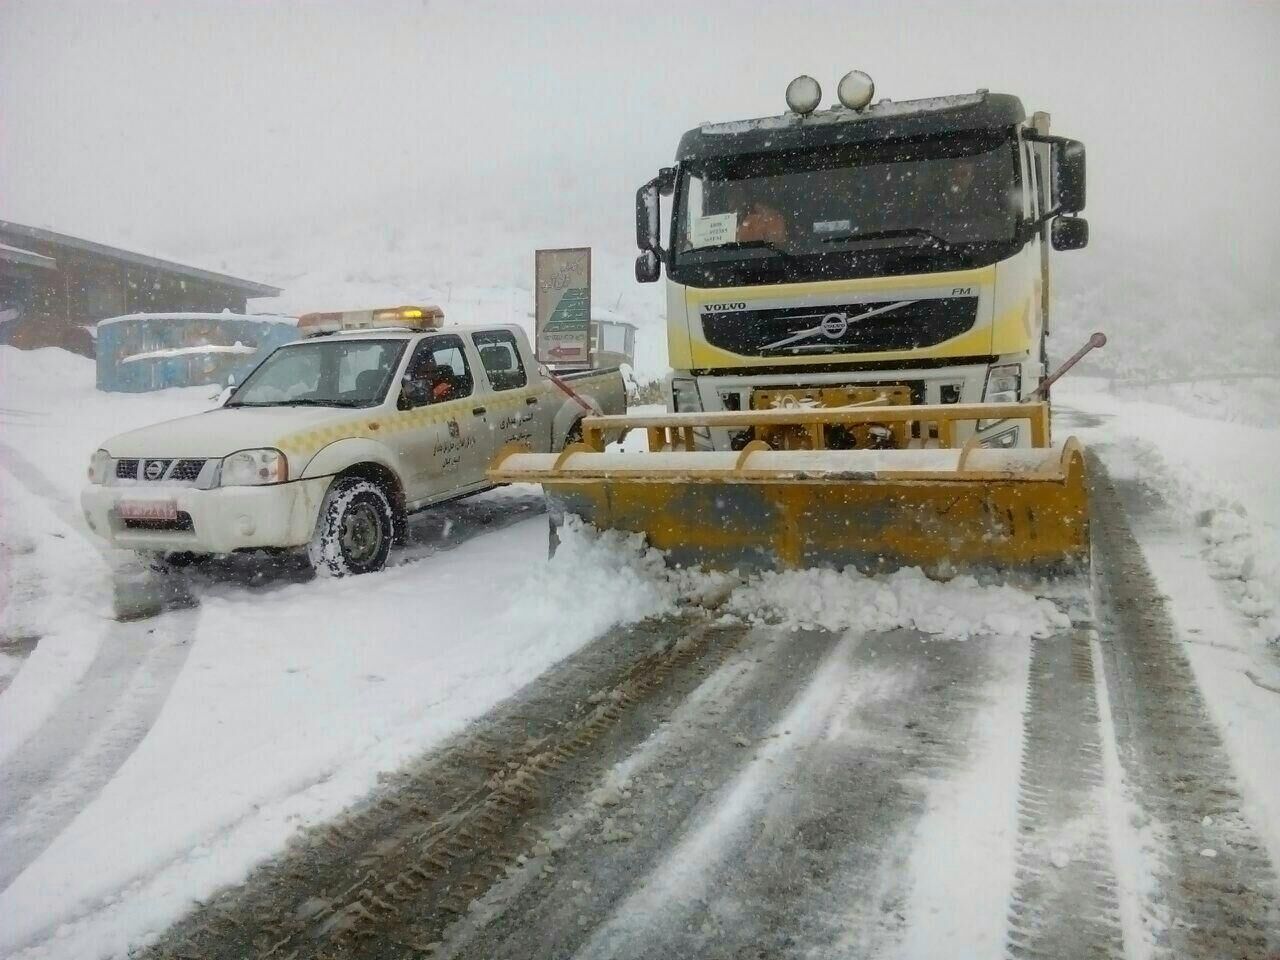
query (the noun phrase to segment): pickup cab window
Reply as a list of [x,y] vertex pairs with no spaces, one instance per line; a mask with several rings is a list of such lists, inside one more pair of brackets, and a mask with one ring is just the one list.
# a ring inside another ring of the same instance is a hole
[[434,336],[421,342],[411,359],[405,375],[406,391],[401,405],[416,406],[425,404],[446,402],[469,396],[473,390],[473,380],[465,354],[462,340],[454,335]]
[[502,391],[521,388],[526,385],[527,379],[514,335],[507,331],[484,331],[473,334],[473,339],[490,384],[494,391]]
[[405,346],[402,340],[339,339],[335,338],[293,344],[279,348],[251,373],[225,404],[229,407],[252,406],[305,406],[364,407],[375,406],[383,400]]

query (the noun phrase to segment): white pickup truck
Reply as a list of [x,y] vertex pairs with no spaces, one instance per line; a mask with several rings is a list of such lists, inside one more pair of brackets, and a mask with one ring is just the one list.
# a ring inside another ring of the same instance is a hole
[[484,472],[501,447],[519,443],[536,452],[556,452],[576,437],[583,416],[626,412],[625,384],[617,368],[553,376],[537,365],[523,330],[516,326],[442,328],[443,314],[434,307],[399,307],[381,310],[303,316],[298,325],[307,338],[279,347],[248,375],[219,408],[112,437],[93,455],[81,504],[89,527],[114,546],[156,555],[227,554],[238,550],[306,547],[315,567],[340,576],[381,569],[393,542],[404,537],[407,514],[491,487]]

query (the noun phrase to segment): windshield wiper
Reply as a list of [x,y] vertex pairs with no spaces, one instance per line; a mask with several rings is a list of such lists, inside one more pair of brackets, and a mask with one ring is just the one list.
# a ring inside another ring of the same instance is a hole
[[924,228],[901,228],[903,229],[886,230],[863,233],[851,233],[826,237],[822,239],[822,243],[871,241],[914,238],[940,247],[948,250],[952,245],[948,240]]
[[308,398],[299,398],[297,399],[256,403],[254,402],[244,402],[228,403],[223,406],[230,407],[273,407],[306,406],[345,407],[357,407],[365,405],[368,401],[346,400],[337,399],[323,400]]
[[793,259],[793,255],[776,245],[773,241],[758,239],[759,240],[735,241],[729,241],[719,244],[691,248],[685,252],[685,255],[698,254],[705,252],[729,252],[749,250],[760,250],[787,259]]

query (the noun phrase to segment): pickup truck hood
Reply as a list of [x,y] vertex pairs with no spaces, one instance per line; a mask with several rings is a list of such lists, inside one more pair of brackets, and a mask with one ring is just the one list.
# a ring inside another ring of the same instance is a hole
[[350,421],[358,412],[348,408],[316,407],[223,407],[202,413],[167,421],[114,436],[102,445],[114,458],[189,458],[210,459],[224,457],[238,450],[279,446],[284,438],[297,432]]

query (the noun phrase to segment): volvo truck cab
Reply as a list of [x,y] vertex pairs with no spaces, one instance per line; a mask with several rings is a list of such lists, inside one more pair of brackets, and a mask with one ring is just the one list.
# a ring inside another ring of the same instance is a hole
[[[703,125],[682,135],[673,167],[665,168],[637,192],[637,281],[656,282],[665,266],[670,375],[666,403],[673,412],[769,409],[778,407],[1013,402],[1032,398],[1047,370],[1049,251],[1085,246],[1085,147],[1078,141],[1050,135],[1048,114],[1027,115],[1018,97],[988,91],[903,102],[871,101],[875,85],[857,70],[841,80],[838,104],[820,110],[821,89],[811,77],[797,78],[787,90],[788,112],[778,116]],[[930,445],[919,427],[871,423],[836,440],[850,448]],[[804,437],[702,429],[698,443],[707,448],[740,449],[755,438],[783,447],[804,444]],[[1025,446],[1029,441],[1025,424],[988,419],[967,428],[981,446]]]

